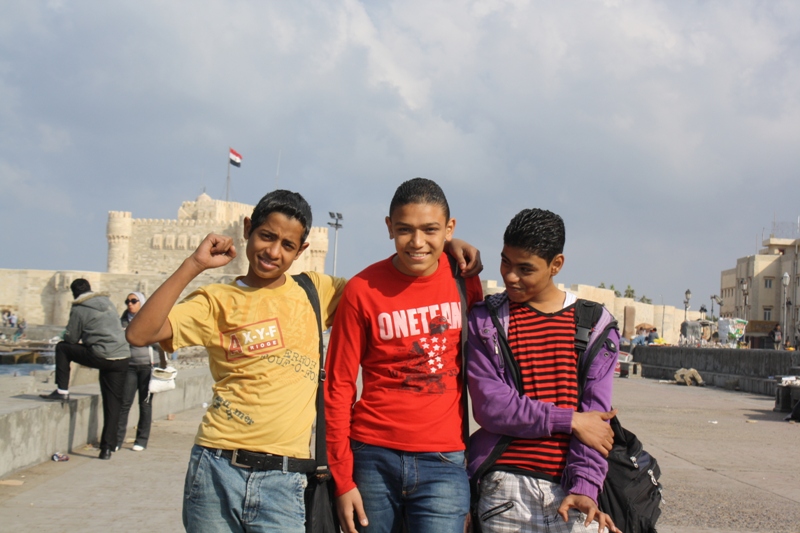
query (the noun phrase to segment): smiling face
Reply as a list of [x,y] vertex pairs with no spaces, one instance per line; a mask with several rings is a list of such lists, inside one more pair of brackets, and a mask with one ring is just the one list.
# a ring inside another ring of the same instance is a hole
[[273,212],[268,215],[263,223],[256,228],[251,228],[251,221],[248,217],[244,219],[244,236],[247,240],[246,255],[249,262],[248,274],[241,279],[247,286],[259,288],[275,288],[281,286],[285,281],[284,273],[308,246],[308,242],[302,243],[302,239],[305,229],[301,222],[278,212]]
[[444,249],[445,242],[451,238],[456,224],[455,219],[447,219],[444,210],[441,205],[425,203],[410,203],[395,208],[386,220],[390,238],[394,240],[397,254],[393,259],[394,267],[404,274],[412,276],[425,276],[433,274],[437,268],[439,259]]
[[131,315],[135,315],[140,309],[142,304],[139,300],[137,295],[132,293],[127,296],[126,300],[126,304],[127,310]]
[[557,289],[553,282],[553,278],[562,268],[564,261],[564,256],[560,253],[549,263],[544,259],[524,249],[506,245],[501,254],[501,273],[509,299],[518,303],[535,303],[546,299],[550,292]]

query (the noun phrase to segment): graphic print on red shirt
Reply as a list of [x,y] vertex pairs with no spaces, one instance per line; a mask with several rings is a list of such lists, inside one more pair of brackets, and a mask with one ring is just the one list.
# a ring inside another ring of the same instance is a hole
[[[464,385],[459,377],[461,366],[460,346],[462,323],[460,296],[447,258],[443,253],[436,272],[430,276],[416,277],[402,274],[393,266],[390,258],[370,266],[348,282],[338,308],[331,336],[326,368],[326,412],[329,459],[339,493],[352,487],[352,456],[350,438],[372,445],[412,452],[463,450],[461,393]],[[467,279],[467,297],[469,305],[482,298],[480,280],[474,277]],[[363,387],[361,398],[356,402],[356,383],[360,365]]]

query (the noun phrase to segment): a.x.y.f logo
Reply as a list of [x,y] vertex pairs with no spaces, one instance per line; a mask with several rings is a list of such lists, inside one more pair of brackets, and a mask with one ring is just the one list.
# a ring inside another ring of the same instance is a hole
[[233,360],[245,357],[252,357],[283,348],[284,344],[278,318],[273,318],[228,331],[220,333],[221,346],[226,350],[227,360]]

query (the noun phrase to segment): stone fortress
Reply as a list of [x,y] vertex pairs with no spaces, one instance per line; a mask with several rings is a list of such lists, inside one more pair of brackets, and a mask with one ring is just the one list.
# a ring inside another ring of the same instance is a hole
[[[75,278],[86,278],[91,284],[94,291],[108,292],[121,314],[125,297],[132,291],[138,291],[148,296],[188,257],[206,235],[213,232],[233,237],[238,256],[225,267],[204,272],[191,283],[184,294],[209,283],[226,283],[246,273],[248,264],[244,252],[246,244],[243,234],[243,218],[251,214],[254,206],[236,202],[216,200],[204,193],[194,201],[182,202],[176,219],[135,219],[131,212],[109,211],[107,233],[108,249],[107,272],[0,269],[0,309],[14,310],[19,318],[25,318],[29,325],[65,326],[68,320],[72,299],[69,286]],[[604,304],[618,320],[621,332],[628,338],[633,337],[635,324],[645,323],[654,324],[668,343],[677,342],[685,311],[671,306],[653,305],[615,296],[614,291],[585,285],[558,286],[578,296]],[[328,248],[328,227],[312,227],[308,239],[310,246],[292,266],[290,274],[306,271],[323,272]],[[495,280],[482,280],[485,294],[502,291]],[[700,313],[689,311],[689,320],[699,320]]]
[[[72,299],[69,287],[74,279],[86,278],[94,291],[107,292],[122,313],[124,299],[131,291],[138,291],[148,296],[189,256],[207,234],[216,233],[232,237],[238,253],[236,258],[224,267],[205,272],[196,278],[183,294],[185,295],[200,286],[215,282],[226,283],[247,272],[247,260],[244,253],[246,242],[243,235],[243,218],[251,214],[254,206],[241,203],[216,200],[203,193],[194,201],[186,201],[179,207],[177,219],[135,219],[130,212],[109,211],[107,230],[108,250],[108,272],[0,269],[0,309],[14,310],[19,318],[25,318],[29,325],[67,325]],[[310,245],[288,271],[293,274],[305,271],[323,272],[328,246],[328,227],[311,227],[308,239]]]
[[[184,259],[194,251],[206,235],[213,232],[233,238],[238,254],[231,263],[215,271],[217,275],[237,276],[246,274],[248,265],[244,252],[245,246],[243,218],[252,214],[254,206],[243,203],[215,200],[203,192],[195,201],[184,201],[178,211],[178,219],[134,219],[131,212],[109,211],[107,230],[108,248],[108,265],[107,270],[109,274],[170,274],[175,271]],[[308,237],[309,247],[292,266],[292,273],[307,271],[323,272],[328,245],[327,228],[312,227]]]

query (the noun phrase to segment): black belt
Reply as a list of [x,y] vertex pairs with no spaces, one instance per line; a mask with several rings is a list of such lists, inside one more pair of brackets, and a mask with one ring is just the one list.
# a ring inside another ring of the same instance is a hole
[[248,450],[220,450],[222,456],[230,459],[231,465],[243,468],[249,468],[261,471],[268,471],[273,470],[280,471],[304,473],[310,473],[316,471],[316,461],[313,459],[301,459],[289,457],[249,451]]

